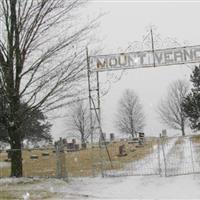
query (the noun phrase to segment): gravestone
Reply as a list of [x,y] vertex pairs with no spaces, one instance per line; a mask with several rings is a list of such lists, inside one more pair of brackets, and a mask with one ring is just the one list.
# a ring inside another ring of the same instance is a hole
[[75,144],[76,144],[76,139],[72,139],[72,143]]
[[67,143],[67,149],[69,150],[73,150],[74,148],[74,143]]
[[110,133],[110,140],[111,142],[115,140],[115,138],[114,133]]
[[30,159],[34,159],[32,160],[37,159],[40,157],[37,155],[32,155],[31,154]]
[[123,144],[124,145],[120,145],[119,148],[119,155],[117,155],[121,157],[122,156],[127,156],[125,145]]
[[49,156],[49,153],[47,152],[42,152],[42,156]]
[[79,150],[79,144],[75,144],[74,146],[74,150],[77,151]]
[[86,143],[82,143],[81,146],[82,149],[86,149],[87,148],[87,144]]
[[144,144],[145,140],[144,142],[145,136],[145,134],[141,132],[139,132],[139,145],[144,145]]
[[66,145],[67,145],[67,139],[65,137],[63,140],[63,144]]
[[167,131],[168,130],[164,129],[163,128],[161,136],[163,137],[167,137]]

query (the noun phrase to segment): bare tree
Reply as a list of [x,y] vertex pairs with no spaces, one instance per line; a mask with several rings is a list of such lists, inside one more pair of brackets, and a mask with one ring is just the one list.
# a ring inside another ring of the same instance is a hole
[[0,86],[3,90],[3,95],[5,96],[7,104],[6,109],[6,125],[9,137],[9,142],[12,150],[11,161],[11,176],[22,177],[21,131],[20,128],[25,114],[20,114],[20,103],[23,102],[28,105],[29,112],[38,109],[45,111],[55,109],[67,103],[66,98],[70,99],[76,95],[81,94],[79,81],[84,77],[85,59],[85,46],[87,42],[88,34],[95,24],[95,20],[90,22],[85,23],[78,18],[77,10],[84,4],[85,1],[73,0],[1,0],[0,5],[0,23],[1,28],[0,39]]
[[[73,131],[75,136],[80,138],[81,140],[82,148],[87,141],[91,133],[90,122],[90,114],[88,106],[85,105],[83,101],[79,101],[75,103],[71,109],[69,116],[66,123],[68,127],[71,131]],[[96,126],[95,125],[95,118],[93,117],[92,127]]]
[[160,102],[158,106],[158,113],[160,117],[162,122],[168,126],[170,128],[181,130],[183,136],[185,136],[185,127],[187,123],[187,119],[185,116],[182,104],[183,104],[183,101],[187,95],[189,91],[189,84],[187,81],[183,80],[177,80],[169,85],[167,96],[163,99]]
[[140,103],[138,96],[136,95],[134,91],[127,89],[126,89],[121,98],[119,102],[118,111],[116,117],[116,124],[120,132],[123,133],[130,134],[133,138],[135,137],[137,132],[142,131],[143,128],[145,124],[144,125],[145,118],[143,113],[142,106]]

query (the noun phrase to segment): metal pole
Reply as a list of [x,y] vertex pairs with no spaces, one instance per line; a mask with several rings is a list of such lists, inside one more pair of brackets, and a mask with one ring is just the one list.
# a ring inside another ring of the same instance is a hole
[[[88,84],[89,95],[90,113],[90,117],[91,135],[91,143],[93,147],[93,132],[94,128],[92,124],[93,122],[92,110],[96,111],[95,112],[95,114],[99,127],[98,125],[99,132],[100,130],[100,135],[104,143],[109,160],[111,164],[112,169],[113,168],[110,154],[108,149],[106,143],[101,126],[101,118],[100,103],[100,99],[99,82],[99,75],[97,71],[96,74],[96,89],[92,90],[91,85],[91,75],[90,64],[89,57],[88,48],[86,48],[87,66]],[[97,109],[93,99],[93,98],[91,94],[92,91],[96,91],[97,93]],[[94,167],[94,162],[93,153],[91,153],[91,157],[93,165]],[[93,177],[94,175],[94,168],[93,170]],[[100,148],[100,153],[102,153],[101,150]],[[98,109],[98,113],[97,111]],[[102,171],[103,172],[103,168]],[[103,177],[103,173],[102,174]]]
[[191,161],[192,163],[193,174],[195,172],[194,165],[194,160],[192,148],[192,144],[191,137],[189,137],[190,145]]
[[151,39],[152,51],[153,59],[153,63],[154,67],[156,67],[155,62],[155,55],[154,42],[153,34],[152,27],[150,31]]
[[88,47],[86,47],[86,53],[87,65],[87,69],[88,85],[89,100],[90,114],[90,127],[91,143],[91,158],[92,170],[92,174],[93,178],[95,176],[94,165],[93,150],[93,124],[92,109],[92,104],[91,99],[92,101],[91,90],[91,78],[90,63],[89,58]]
[[164,164],[165,176],[167,176],[166,169],[167,171],[167,166],[166,155],[164,149],[164,143],[163,145],[164,138],[161,139],[162,143],[161,141],[163,155]]
[[99,123],[99,127],[101,127],[101,117],[100,104],[100,95],[99,82],[99,73],[97,70],[96,74],[97,78],[97,95],[98,101],[97,99],[98,103],[98,109]]
[[[107,147],[103,133],[101,126],[98,128],[100,129],[100,133],[102,138],[105,143],[104,142],[106,150],[106,151],[109,158],[109,160],[111,164],[111,168],[113,168],[111,157],[109,151]],[[95,112],[98,122],[99,124],[100,122],[100,120],[97,112],[95,108]],[[94,106],[95,106],[93,99],[91,99]]]
[[100,96],[99,81],[99,72],[96,72],[96,77],[97,83],[96,81],[97,86],[96,84],[97,88],[97,102],[98,112],[98,116],[99,120],[98,120],[100,135],[99,146],[100,150],[100,154],[101,160],[100,159],[101,165],[101,171],[102,177],[104,177],[103,162],[103,151],[102,153],[103,148],[102,141],[101,141],[103,138],[102,139],[103,133],[101,135],[101,127],[100,129],[101,125],[101,117],[100,102]]
[[89,57],[88,48],[86,48],[87,65],[87,69],[88,83],[89,100],[90,114],[90,123],[91,139],[91,145],[93,145],[93,125],[92,120],[93,122],[92,117],[92,113],[91,109],[92,111],[92,108],[91,97],[92,99],[91,94],[91,83],[90,74],[91,74],[90,70]]

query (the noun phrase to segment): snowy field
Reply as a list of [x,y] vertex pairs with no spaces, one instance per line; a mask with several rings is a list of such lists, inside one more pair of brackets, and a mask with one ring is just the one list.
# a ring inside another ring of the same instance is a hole
[[47,199],[51,200],[68,199],[200,199],[200,175],[185,175],[165,178],[167,177],[152,176],[148,176],[142,177],[143,176],[132,177],[134,176],[115,178],[103,178],[99,177],[93,178],[87,178],[75,179],[67,183],[61,180],[51,179],[21,179],[17,180],[8,178],[0,180],[1,194],[1,199],[23,199]]

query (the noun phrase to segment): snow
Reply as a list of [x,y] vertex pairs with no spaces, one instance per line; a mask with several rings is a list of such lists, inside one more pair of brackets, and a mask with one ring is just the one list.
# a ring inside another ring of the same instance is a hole
[[6,162],[0,161],[0,169],[3,168],[11,166],[10,165],[10,163]]
[[[99,176],[94,178],[90,177],[80,178],[71,178],[69,184],[63,180],[55,179],[46,179],[36,178],[32,179],[28,178],[4,178],[0,179],[0,187],[2,191],[12,191],[12,194],[20,195],[20,198],[25,199],[53,199],[57,200],[62,199],[200,199],[200,174],[195,174],[176,176],[165,177],[162,170],[161,175],[135,176],[107,177],[103,178]],[[191,143],[188,138],[184,138],[181,142],[176,139],[178,138],[173,138],[165,145],[164,150],[167,162],[167,175],[187,174],[188,172],[192,173],[194,169],[199,169],[199,162],[200,157],[199,150],[199,145]],[[139,168],[145,163],[147,164],[154,157],[158,157],[158,150],[156,146],[153,149],[152,154],[146,156],[142,161],[136,162],[133,169],[138,173]],[[153,167],[149,170],[156,170],[158,167],[158,161],[154,160],[151,165]],[[161,168],[163,169],[164,159],[161,152]],[[130,170],[129,165],[126,165],[125,170]],[[192,158],[195,162],[192,162]],[[191,152],[193,156],[191,157]]]
[[200,176],[190,175],[186,176],[168,177],[170,178],[156,176],[134,177],[133,176],[117,178],[104,178],[106,179],[99,178],[82,180],[78,185],[76,181],[69,186],[68,190],[75,191],[80,194],[86,194],[90,196],[94,196],[97,198],[132,198],[136,199],[147,198],[155,199],[172,198],[200,198],[199,183],[200,185]]
[[11,178],[7,177],[9,178],[1,178],[0,181],[0,187],[2,187],[4,185],[9,185],[9,184],[11,185],[22,184],[20,183],[24,184],[28,183],[32,183],[36,180],[38,180],[37,178],[33,178],[33,179],[22,177],[24,178]]
[[[53,179],[39,179],[34,183],[30,178],[30,185],[25,178],[24,180],[26,184],[22,183],[23,178],[21,181],[21,185],[19,188],[19,182],[14,179],[14,183],[12,184],[12,188],[14,191],[16,186],[18,193],[21,188],[22,193],[21,196],[33,198],[34,191],[39,195],[38,191],[41,189],[46,191],[52,193],[53,197],[49,199],[83,199],[87,198],[92,199],[154,199],[184,199],[200,199],[200,192],[199,188],[200,184],[200,175],[185,175],[183,176],[166,177],[152,176],[130,176],[126,177],[106,178],[99,177],[91,178],[80,178],[74,179],[67,183],[65,181]],[[11,185],[12,179],[8,178],[5,180],[0,178],[0,182],[6,183],[7,180]],[[33,193],[31,195],[30,189]]]
[[166,157],[167,163],[167,175],[177,175],[184,174],[193,173],[193,168],[191,156],[191,151],[193,147],[192,142],[190,144],[190,138],[181,138],[180,143],[181,144],[176,144],[167,155]]
[[31,195],[27,192],[23,195],[23,199],[25,200],[29,200],[30,196]]

